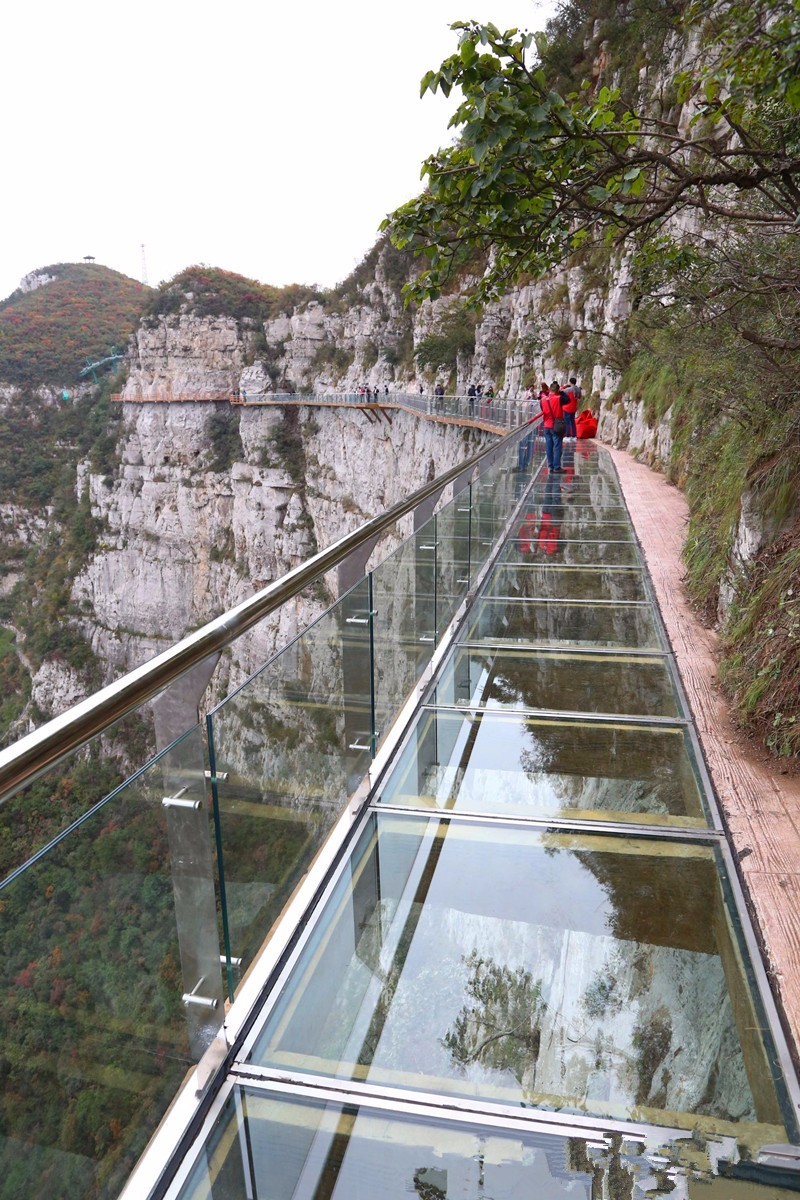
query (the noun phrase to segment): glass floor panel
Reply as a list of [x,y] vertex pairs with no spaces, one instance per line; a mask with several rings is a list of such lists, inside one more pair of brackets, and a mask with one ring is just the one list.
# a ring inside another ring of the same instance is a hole
[[501,597],[531,599],[608,600],[619,601],[648,601],[644,572],[639,568],[632,567],[576,568],[563,568],[556,563],[544,565],[499,565],[489,577],[483,593],[484,597]]
[[606,521],[601,510],[573,510],[570,506],[562,504],[549,506],[533,506],[526,503],[520,519],[528,525],[532,523],[551,529],[555,536],[562,539],[577,538],[598,541],[633,541],[633,530],[629,521]]
[[511,533],[512,538],[576,541],[633,541],[633,528],[630,521],[603,521],[602,515],[593,512],[588,516],[583,516],[564,504],[545,506],[525,505],[519,518],[519,524]]
[[570,499],[575,498],[575,502],[592,504],[599,507],[608,506],[623,506],[624,502],[620,488],[609,481],[595,476],[589,478],[574,475],[570,478],[565,475],[562,483],[558,477],[548,477],[534,481],[530,494],[535,497],[546,498],[550,490],[556,487],[568,492]]
[[508,540],[497,561],[526,564],[532,562],[574,566],[589,565],[634,566],[641,564],[641,558],[635,541],[602,540],[582,540],[562,538],[553,523],[534,519],[524,520]]
[[648,717],[681,717],[682,713],[668,663],[663,657],[655,658],[546,652],[540,653],[501,649],[496,650],[459,647],[446,660],[429,702],[434,705],[517,710],[554,710],[580,714],[601,713]]
[[[603,1195],[615,1200],[653,1200],[675,1194],[675,1183],[664,1171],[665,1161],[691,1160],[697,1175],[703,1162],[697,1146],[687,1137],[663,1146],[620,1149],[612,1140],[547,1130],[505,1130],[459,1120],[404,1114],[337,1100],[303,1098],[237,1085],[219,1116],[203,1152],[180,1193],[179,1200],[410,1200],[592,1200]],[[704,1172],[696,1188],[678,1194],[693,1200],[775,1200],[776,1188],[750,1182],[708,1179]]]
[[420,714],[395,767],[379,796],[380,803],[406,807],[449,810],[514,817],[563,818],[702,827],[706,825],[690,744],[683,728],[550,721],[488,711],[470,715],[429,709]]
[[484,641],[546,646],[569,646],[623,648],[663,651],[665,647],[654,616],[654,609],[647,603],[622,604],[603,601],[587,604],[557,600],[549,601],[486,599],[475,604],[460,640],[474,642]]
[[697,844],[573,835],[390,814],[372,814],[336,888],[248,1058],[269,1068],[308,1071],[337,1078],[609,1118],[736,1134],[741,1141],[781,1141],[786,1137],[767,1044],[740,963],[712,848]]

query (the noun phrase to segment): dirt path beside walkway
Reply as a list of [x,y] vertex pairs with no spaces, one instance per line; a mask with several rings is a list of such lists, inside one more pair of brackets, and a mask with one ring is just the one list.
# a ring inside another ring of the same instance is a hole
[[684,583],[681,549],[688,519],[688,508],[682,493],[657,473],[621,451],[606,447],[613,458],[630,513],[647,562],[719,802],[723,811],[775,990],[793,1046],[796,1064],[800,1061],[800,777],[782,773],[778,760],[765,760],[737,730],[717,680],[717,634],[703,626],[693,612]]

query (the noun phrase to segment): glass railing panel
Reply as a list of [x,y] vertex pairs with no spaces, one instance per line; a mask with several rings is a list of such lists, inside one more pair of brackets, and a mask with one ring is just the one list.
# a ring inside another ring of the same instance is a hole
[[434,517],[373,571],[375,721],[378,739],[382,739],[431,658],[436,642],[436,566],[438,550]]
[[662,651],[666,648],[652,608],[648,603],[626,603],[599,601],[591,603],[556,600],[548,601],[489,599],[475,603],[461,637],[462,641],[506,642],[542,646],[619,647],[652,651]]
[[224,1018],[211,847],[211,825],[205,791],[203,743],[195,728],[174,748],[110,797],[104,805],[0,891],[3,965],[3,1043],[4,1100],[0,1159],[5,1163],[3,1191],[10,1197],[54,1196],[74,1200],[115,1196],[187,1074],[215,1035]]
[[698,843],[538,832],[518,827],[385,814],[372,818],[248,1058],[265,1067],[313,1072],[348,1080],[522,1105],[736,1135],[744,1146],[783,1141],[786,1134],[769,1036],[749,993],[713,850]]
[[36,781],[2,803],[3,836],[0,840],[0,881],[4,880],[79,818],[93,808],[123,782],[125,776],[109,755],[104,754],[99,740],[75,752],[45,773]]
[[632,541],[585,541],[561,538],[559,528],[554,524],[552,514],[523,511],[520,516],[520,522],[515,531],[509,538],[499,557],[499,562],[526,563],[552,563],[568,566],[600,565],[621,566],[640,566],[641,560],[637,545]]
[[496,463],[491,471],[482,476],[472,489],[471,561],[474,565],[474,573],[478,572],[490,556],[507,522],[521,488],[527,483],[521,476],[512,474]]
[[470,583],[469,563],[470,543],[469,523],[459,509],[464,506],[457,501],[447,505],[437,513],[435,520],[437,549],[436,562],[436,607],[437,629],[440,636],[451,620],[466,594]]
[[505,597],[518,599],[573,600],[599,600],[625,602],[648,601],[648,596],[644,572],[640,568],[624,567],[561,567],[557,562],[550,565],[503,565],[495,568],[488,579],[482,595],[489,597]]
[[223,856],[223,869],[230,951],[246,970],[372,760],[369,580],[363,580],[270,663],[210,714],[209,726]]
[[593,655],[587,652],[572,655],[566,652],[525,652],[521,650],[459,648],[447,658],[429,701],[435,705],[476,707],[497,709],[561,711],[579,714],[605,714],[647,717],[677,717],[683,715],[668,662],[664,657],[628,656],[617,654]]
[[706,827],[694,756],[685,728],[677,726],[642,727],[619,722],[606,724],[545,720],[491,712],[460,714],[438,709],[420,712],[395,768],[377,797],[382,804],[517,817],[616,821],[690,827]]

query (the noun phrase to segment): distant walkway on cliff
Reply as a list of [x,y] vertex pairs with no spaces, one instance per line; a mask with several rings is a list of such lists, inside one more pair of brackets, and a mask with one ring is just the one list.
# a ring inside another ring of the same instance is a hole
[[530,401],[519,400],[484,399],[459,395],[438,396],[431,394],[389,393],[369,401],[355,393],[260,393],[251,395],[241,392],[187,394],[153,391],[146,394],[112,393],[111,401],[135,404],[163,403],[178,404],[227,402],[237,407],[281,407],[294,406],[355,408],[361,410],[369,421],[391,423],[393,411],[404,410],[433,421],[476,428],[490,432],[505,433],[526,423],[534,414]]

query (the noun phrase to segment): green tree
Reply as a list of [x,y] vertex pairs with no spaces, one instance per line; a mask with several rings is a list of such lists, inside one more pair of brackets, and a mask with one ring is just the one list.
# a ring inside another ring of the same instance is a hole
[[[385,225],[397,246],[415,245],[429,262],[406,291],[414,299],[440,295],[465,244],[491,253],[489,265],[473,296],[476,302],[495,296],[524,272],[540,276],[601,234],[609,242],[641,245],[658,236],[663,256],[669,239],[685,257],[687,244],[669,234],[669,219],[686,210],[734,224],[788,233],[794,230],[800,209],[800,123],[800,92],[791,73],[800,37],[800,10],[788,0],[777,0],[759,17],[743,4],[709,5],[704,1],[688,8],[681,30],[686,36],[700,28],[705,39],[702,65],[675,73],[670,83],[676,99],[693,104],[693,120],[684,125],[679,107],[658,107],[651,96],[638,106],[623,98],[620,88],[593,87],[589,80],[565,95],[553,87],[547,62],[550,46],[546,36],[471,22],[456,22],[459,50],[422,79],[422,93],[461,89],[462,99],[451,121],[459,140],[426,159],[427,190],[388,217]],[[756,40],[759,28],[780,28],[767,54]],[[727,18],[720,24],[708,17],[723,7]]]

